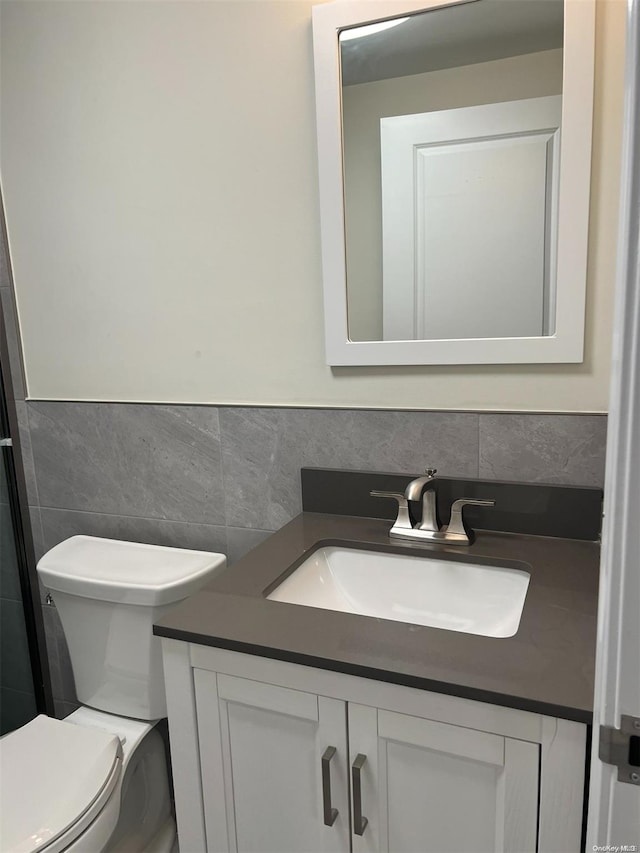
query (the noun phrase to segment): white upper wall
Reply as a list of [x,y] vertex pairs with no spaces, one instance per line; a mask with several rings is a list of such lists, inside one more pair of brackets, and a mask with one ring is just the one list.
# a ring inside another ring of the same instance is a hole
[[618,199],[625,0],[600,0],[597,15],[596,92],[585,363],[580,365],[330,368],[324,363],[310,4],[307,0],[242,0],[198,2],[2,1],[2,66],[0,163],[30,398],[60,399],[314,405],[323,406],[568,411],[606,411]]

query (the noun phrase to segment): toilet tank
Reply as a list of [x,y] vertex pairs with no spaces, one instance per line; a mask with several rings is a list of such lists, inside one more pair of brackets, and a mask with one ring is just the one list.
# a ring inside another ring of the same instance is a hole
[[37,567],[42,584],[52,592],[68,645],[79,703],[114,714],[146,720],[153,720],[167,716],[160,639],[152,635],[153,623],[179,602],[202,588],[227,565],[223,554],[120,541],[87,536],[74,536],[57,545],[41,558]]

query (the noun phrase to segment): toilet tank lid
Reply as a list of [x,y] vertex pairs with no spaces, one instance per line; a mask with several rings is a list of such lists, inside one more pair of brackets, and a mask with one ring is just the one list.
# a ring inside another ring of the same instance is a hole
[[61,542],[45,554],[38,563],[38,571],[44,585],[54,591],[110,602],[155,606],[176,602],[194,593],[226,566],[226,557],[222,554],[78,535]]

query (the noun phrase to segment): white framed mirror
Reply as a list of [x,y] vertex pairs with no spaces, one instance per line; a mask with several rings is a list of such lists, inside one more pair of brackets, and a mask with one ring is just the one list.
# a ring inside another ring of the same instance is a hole
[[583,355],[593,96],[595,0],[350,0],[338,0],[313,7],[313,22],[326,349],[328,365],[500,364],[581,362]]

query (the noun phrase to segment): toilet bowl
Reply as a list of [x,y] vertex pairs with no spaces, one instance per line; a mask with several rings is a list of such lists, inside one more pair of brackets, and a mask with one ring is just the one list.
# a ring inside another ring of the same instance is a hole
[[0,740],[0,802],[2,806],[0,849],[3,853],[139,853],[175,853],[177,846],[164,741],[157,722],[166,715],[160,641],[152,635],[152,625],[166,610],[202,587],[227,564],[224,555],[81,536],[75,536],[55,547],[42,558],[37,568],[44,585],[53,592],[69,648],[78,698],[83,706],[62,721],[41,715]]
[[91,853],[107,849],[111,851],[149,850],[155,853],[171,853],[175,839],[175,826],[172,816],[163,740],[153,724],[119,718],[83,707],[62,721],[41,715],[0,741],[0,801],[2,805],[2,825],[0,829],[0,850],[57,853],[64,851]]

